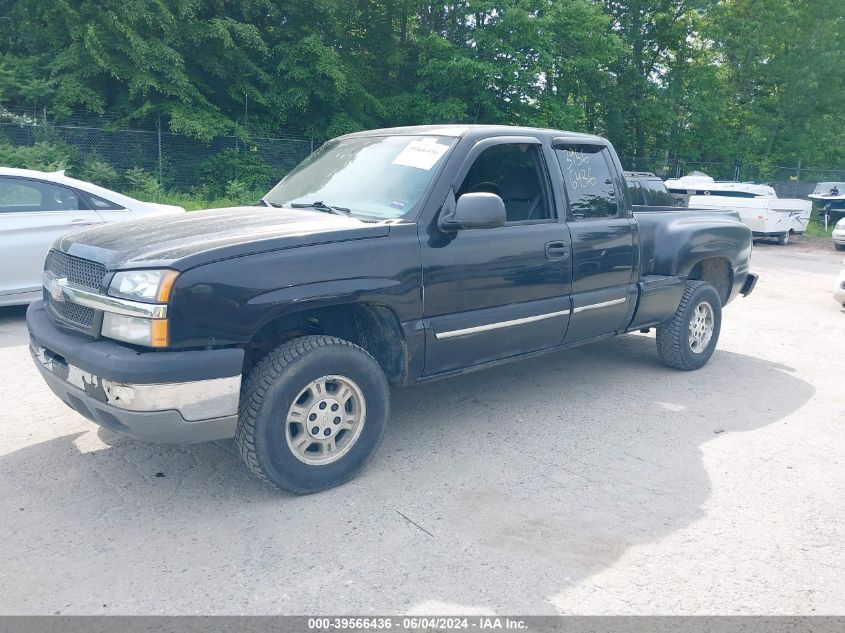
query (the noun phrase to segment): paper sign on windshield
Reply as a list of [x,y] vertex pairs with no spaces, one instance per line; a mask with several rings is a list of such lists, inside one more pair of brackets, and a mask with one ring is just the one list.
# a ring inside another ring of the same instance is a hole
[[438,143],[436,139],[430,138],[411,141],[399,154],[392,162],[392,164],[411,167],[426,170],[431,170],[443,154],[448,150],[448,146]]

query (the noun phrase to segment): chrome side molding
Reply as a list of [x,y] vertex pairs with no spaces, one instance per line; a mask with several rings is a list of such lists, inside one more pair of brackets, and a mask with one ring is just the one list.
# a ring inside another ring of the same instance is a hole
[[515,326],[570,314],[570,309],[560,311],[494,323],[451,331],[435,333],[435,337],[439,340],[457,337],[482,332]]
[[628,298],[619,298],[589,305],[577,307],[571,310],[565,310],[533,316],[516,319],[444,332],[435,332],[435,339],[440,340],[511,327],[566,315],[579,313],[585,311],[607,307],[627,302]]
[[586,311],[596,309],[607,307],[627,302],[627,298],[620,298],[616,299],[577,307],[573,309],[573,314],[575,314]]

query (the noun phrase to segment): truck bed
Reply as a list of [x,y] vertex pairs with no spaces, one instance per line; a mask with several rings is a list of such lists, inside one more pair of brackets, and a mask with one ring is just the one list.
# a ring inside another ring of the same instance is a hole
[[[685,254],[695,250],[702,243],[713,237],[710,230],[706,231],[700,230],[705,226],[727,239],[734,232],[735,244],[743,243],[743,237],[747,231],[736,211],[726,210],[703,210],[669,207],[638,207],[633,214],[639,226],[641,258],[641,277],[652,275],[673,275],[689,272],[679,269],[680,263],[686,260],[696,261]],[[727,252],[722,254],[731,260],[735,254]]]

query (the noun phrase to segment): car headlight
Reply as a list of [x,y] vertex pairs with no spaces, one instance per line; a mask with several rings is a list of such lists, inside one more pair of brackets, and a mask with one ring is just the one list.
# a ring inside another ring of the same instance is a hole
[[164,303],[169,300],[170,294],[178,272],[170,270],[138,270],[118,272],[114,276],[110,284],[108,294],[112,296],[131,300],[154,303]]
[[[109,296],[146,303],[166,304],[169,300],[178,272],[170,270],[136,270],[134,271],[122,271],[115,274],[111,281],[108,292]],[[106,311],[103,316],[101,331],[102,336],[138,345],[152,347],[167,347],[169,343],[169,324],[167,318],[151,318],[121,314]]]

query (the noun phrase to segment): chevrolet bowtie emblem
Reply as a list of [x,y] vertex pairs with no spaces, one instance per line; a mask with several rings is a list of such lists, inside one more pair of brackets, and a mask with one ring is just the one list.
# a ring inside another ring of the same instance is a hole
[[64,297],[63,288],[68,285],[68,280],[65,276],[60,278],[55,277],[48,279],[46,286],[47,291],[55,302],[60,302],[64,301]]

